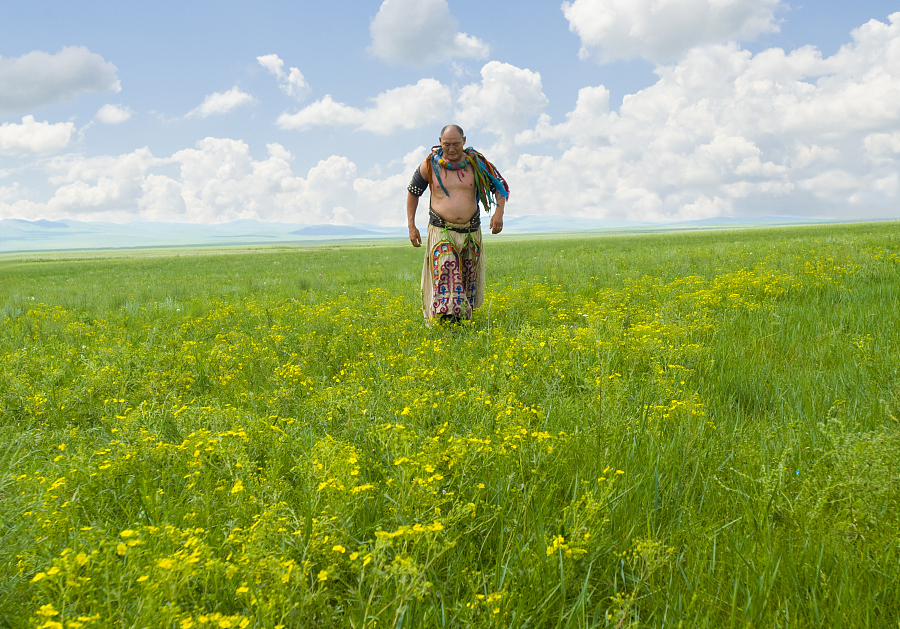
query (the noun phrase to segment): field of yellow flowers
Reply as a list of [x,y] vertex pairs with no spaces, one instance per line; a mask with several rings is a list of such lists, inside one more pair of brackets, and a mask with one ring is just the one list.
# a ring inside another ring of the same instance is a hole
[[900,605],[900,224],[884,223],[801,228],[595,237],[487,239],[488,286],[485,304],[470,323],[450,328],[423,326],[417,294],[422,250],[396,246],[144,251],[3,257],[0,269],[0,626],[29,629],[296,627],[897,627]]

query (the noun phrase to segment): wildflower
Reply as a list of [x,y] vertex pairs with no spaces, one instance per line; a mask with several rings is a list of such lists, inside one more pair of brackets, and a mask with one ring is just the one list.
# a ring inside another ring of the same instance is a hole
[[40,607],[36,614],[41,616],[50,617],[58,615],[59,613],[52,604],[45,604]]
[[136,581],[139,583],[146,581],[149,578],[148,575],[143,575],[139,577],[138,577]]
[[241,480],[239,478],[235,483],[233,487],[230,491],[231,494],[235,494],[241,492],[244,488]]
[[318,574],[317,579],[319,582],[323,582],[327,580],[329,575],[327,570],[321,570]]

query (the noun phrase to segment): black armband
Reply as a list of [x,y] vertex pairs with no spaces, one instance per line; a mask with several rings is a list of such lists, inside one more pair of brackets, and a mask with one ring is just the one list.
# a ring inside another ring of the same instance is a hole
[[421,174],[417,167],[407,188],[408,192],[418,197],[421,197],[428,186],[427,182]]

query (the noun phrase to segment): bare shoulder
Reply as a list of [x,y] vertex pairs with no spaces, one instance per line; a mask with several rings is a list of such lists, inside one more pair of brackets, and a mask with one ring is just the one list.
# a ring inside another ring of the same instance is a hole
[[422,177],[427,179],[427,160],[424,160],[418,169],[420,174]]

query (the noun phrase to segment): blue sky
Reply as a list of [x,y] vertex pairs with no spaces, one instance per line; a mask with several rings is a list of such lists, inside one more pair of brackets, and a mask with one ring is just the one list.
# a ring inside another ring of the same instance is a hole
[[219,222],[241,218],[309,223],[404,223],[405,183],[446,121],[464,125],[469,141],[498,163],[513,188],[508,213],[661,220],[729,216],[894,217],[900,211],[900,12],[884,1],[789,3],[772,0],[575,0],[563,4],[429,0],[387,0],[383,2],[193,3],[34,2],[7,7],[0,28],[0,218]]

